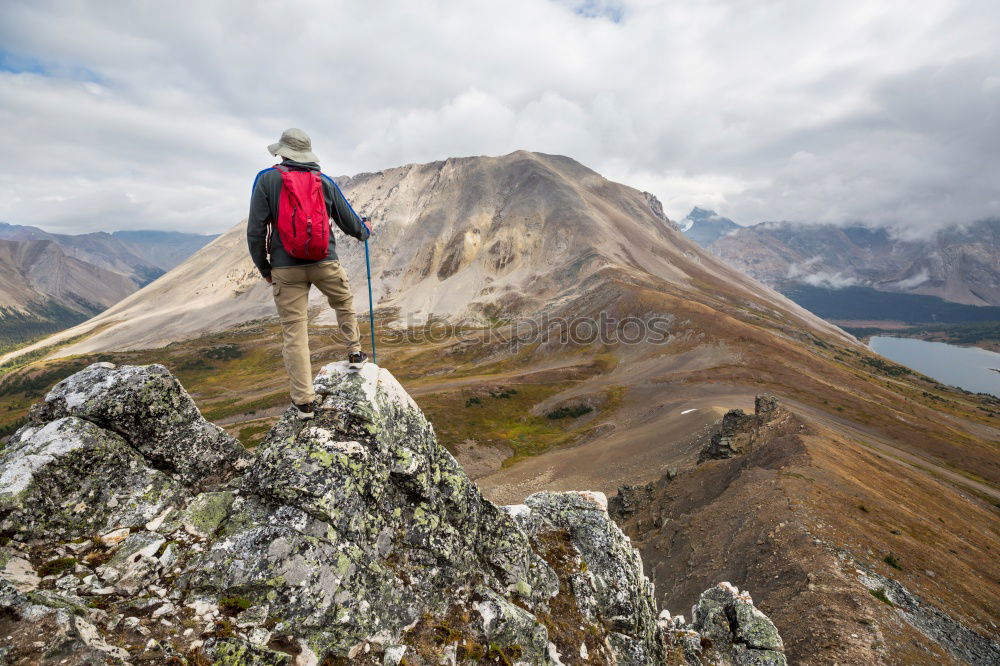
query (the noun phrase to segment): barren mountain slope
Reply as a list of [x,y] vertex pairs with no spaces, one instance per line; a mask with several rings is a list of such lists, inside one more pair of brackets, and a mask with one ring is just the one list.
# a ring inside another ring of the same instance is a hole
[[123,275],[96,267],[66,255],[56,243],[46,240],[16,242],[0,240],[0,341],[16,340],[18,332],[34,335],[77,322],[120,300],[135,289],[134,283]]
[[134,282],[136,288],[143,286],[165,272],[156,264],[143,257],[132,247],[107,232],[97,232],[75,235],[49,233],[37,227],[0,223],[0,238],[15,241],[50,241],[58,245],[65,254],[81,261],[109,271],[124,275]]
[[[610,456],[619,443],[632,453],[618,458],[638,461],[637,447],[655,457],[666,432],[681,435],[692,418],[704,425],[708,416],[747,399],[759,387],[820,408],[850,410],[854,421],[890,435],[901,448],[994,483],[1000,480],[1000,460],[965,415],[975,401],[955,402],[961,416],[931,420],[914,411],[914,399],[926,404],[939,388],[927,379],[910,382],[847,335],[695,246],[655,211],[647,195],[607,180],[569,158],[520,152],[500,157],[474,157],[396,168],[343,181],[347,196],[376,222],[372,246],[377,309],[384,326],[401,327],[441,315],[495,328],[524,316],[566,322],[589,317],[577,334],[592,329],[594,323],[615,333],[628,318],[647,326],[657,317],[668,333],[655,341],[649,334],[634,344],[595,337],[566,344],[557,326],[549,340],[538,335],[477,345],[473,355],[461,343],[444,358],[434,356],[405,363],[424,369],[411,377],[447,404],[449,367],[458,360],[490,358],[507,372],[531,373],[551,364],[554,383],[574,375],[576,384],[532,407],[536,416],[571,400],[617,402],[615,418],[589,437]],[[165,276],[89,322],[35,345],[41,347],[83,336],[55,351],[58,356],[156,347],[273,314],[270,292],[246,256],[243,225],[238,225]],[[348,239],[338,249],[353,278],[360,312],[365,302],[360,245]],[[540,458],[502,475],[501,487],[518,475],[529,485],[545,475],[530,469]],[[681,416],[664,407],[677,403],[679,384],[685,387],[684,399],[701,398]],[[630,476],[628,469],[616,477],[607,466],[596,469],[604,487]],[[648,480],[663,470],[657,464],[632,468]],[[476,369],[485,381],[498,369]],[[573,370],[591,366],[595,353],[600,369]],[[330,323],[329,311],[314,323]],[[513,332],[532,333],[530,325]],[[627,389],[628,399],[613,398]]]

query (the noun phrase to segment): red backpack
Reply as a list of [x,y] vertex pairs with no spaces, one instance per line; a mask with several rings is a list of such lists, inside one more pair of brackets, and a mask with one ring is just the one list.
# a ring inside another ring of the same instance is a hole
[[327,258],[330,229],[328,212],[324,197],[321,176],[318,171],[308,170],[292,170],[280,164],[273,167],[281,173],[282,187],[279,202],[277,228],[283,246],[290,256],[299,259],[317,261]]

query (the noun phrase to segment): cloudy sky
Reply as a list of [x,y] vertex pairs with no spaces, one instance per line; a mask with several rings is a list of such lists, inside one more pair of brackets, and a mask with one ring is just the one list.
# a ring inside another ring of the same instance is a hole
[[570,155],[608,177],[656,193],[673,219],[683,218],[694,204],[709,207],[744,224],[775,220],[889,223],[911,233],[1000,214],[1000,7],[996,0],[784,0],[537,0],[206,1],[197,3],[7,0],[0,3],[0,220],[71,233],[141,227],[218,233],[244,217],[253,174],[273,161],[264,147],[290,125],[308,130],[325,171],[336,176],[455,156],[503,154],[519,148]]

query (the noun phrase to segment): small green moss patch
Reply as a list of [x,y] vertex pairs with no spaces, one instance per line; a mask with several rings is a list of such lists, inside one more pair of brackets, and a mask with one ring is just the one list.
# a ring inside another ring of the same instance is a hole
[[488,651],[486,655],[487,659],[494,660],[494,663],[501,663],[507,666],[513,666],[513,664],[520,661],[523,654],[523,650],[520,645],[501,646],[494,643],[490,643]]
[[568,530],[554,530],[537,536],[540,554],[556,573],[559,579],[559,593],[547,602],[548,609],[535,611],[536,618],[546,627],[549,638],[563,655],[578,653],[580,644],[585,644],[592,658],[602,655],[603,629],[584,617],[577,604],[570,579],[580,571],[586,571],[586,563],[573,545]]
[[257,422],[241,427],[238,432],[237,437],[243,446],[248,449],[252,449],[259,445],[265,436],[270,430],[275,419],[267,419],[261,423]]
[[58,576],[67,571],[74,569],[77,563],[76,558],[70,557],[60,558],[47,561],[40,566],[37,571],[38,576],[43,577],[54,575]]
[[251,600],[238,596],[232,596],[219,599],[219,607],[221,611],[229,615],[234,616],[243,611],[248,609],[252,604]]
[[231,638],[236,636],[236,628],[232,621],[226,618],[220,618],[215,625],[215,632],[214,634],[216,638]]

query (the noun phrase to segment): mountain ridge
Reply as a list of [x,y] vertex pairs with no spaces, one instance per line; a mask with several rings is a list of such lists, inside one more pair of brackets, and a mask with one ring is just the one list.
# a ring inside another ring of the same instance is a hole
[[134,291],[135,283],[119,273],[100,268],[66,254],[58,243],[50,240],[34,240],[20,241],[0,240],[0,320],[0,337],[5,342],[15,341],[19,336],[30,337],[78,323],[96,314]]
[[138,289],[161,275],[163,270],[136,254],[127,245],[106,232],[95,232],[77,235],[49,233],[37,227],[0,223],[0,238],[11,240],[46,240],[59,245],[67,255],[103,269],[121,274],[133,281]]
[[6,308],[0,319],[0,337],[3,345],[14,344],[78,324],[111,306],[155,279],[188,256],[192,247],[204,243],[206,237],[191,234],[144,232],[97,232],[77,235],[53,234],[36,227],[0,223],[0,242],[5,243],[3,279],[0,283],[0,308]]
[[125,230],[110,232],[99,231],[80,234],[66,234],[49,232],[37,227],[0,222],[0,239],[15,240],[48,240],[58,243],[67,254],[93,265],[125,275],[136,282],[137,288],[147,284],[178,264],[192,253],[217,236],[160,230]]
[[762,282],[784,291],[787,286],[799,283],[824,287],[865,286],[883,291],[936,296],[950,301],[971,305],[1000,305],[1000,219],[991,218],[964,225],[955,225],[939,230],[926,239],[901,236],[888,227],[857,225],[810,224],[786,222],[762,222],[751,226],[731,228],[729,233],[697,232],[698,225],[692,226],[686,233],[714,254]]
[[703,247],[708,245],[729,233],[741,228],[738,224],[727,218],[720,216],[714,211],[700,208],[695,206],[680,224],[680,230],[687,236]]

